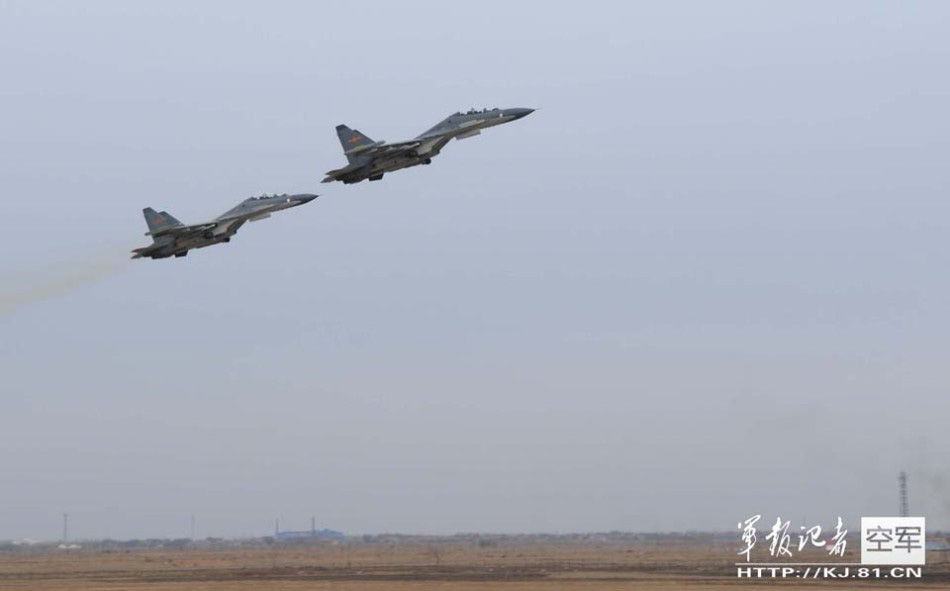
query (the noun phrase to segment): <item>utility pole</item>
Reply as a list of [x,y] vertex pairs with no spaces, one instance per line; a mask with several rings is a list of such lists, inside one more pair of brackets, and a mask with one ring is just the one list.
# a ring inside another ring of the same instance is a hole
[[62,537],[64,544],[68,539],[68,513],[63,513],[63,532]]
[[194,514],[191,515],[190,528],[190,536],[193,541],[195,539],[196,531],[196,519]]
[[901,517],[909,517],[909,509],[907,487],[907,477],[906,472],[901,471],[898,478],[899,484],[899,498],[900,502],[899,509],[899,513]]

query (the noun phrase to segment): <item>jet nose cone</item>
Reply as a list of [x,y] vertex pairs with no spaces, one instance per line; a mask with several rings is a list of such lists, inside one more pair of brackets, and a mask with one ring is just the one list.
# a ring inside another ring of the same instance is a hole
[[315,199],[320,195],[314,194],[299,194],[294,196],[294,200],[298,202],[298,204],[306,204]]
[[534,112],[534,109],[526,108],[518,108],[509,110],[514,117],[514,119],[519,119],[524,117]]

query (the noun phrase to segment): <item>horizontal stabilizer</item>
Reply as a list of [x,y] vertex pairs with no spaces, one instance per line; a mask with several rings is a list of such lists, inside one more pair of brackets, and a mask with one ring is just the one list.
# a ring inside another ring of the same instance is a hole
[[161,248],[161,246],[155,245],[151,245],[135,249],[130,252],[134,253],[133,259],[142,258],[143,256],[147,256],[151,253]]
[[363,167],[365,165],[361,162],[354,162],[342,168],[329,171],[325,173],[328,176],[321,182],[326,183],[331,182],[339,177],[355,171]]

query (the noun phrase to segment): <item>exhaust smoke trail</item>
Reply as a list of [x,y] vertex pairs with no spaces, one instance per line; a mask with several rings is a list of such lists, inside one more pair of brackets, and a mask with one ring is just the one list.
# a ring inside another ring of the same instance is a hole
[[67,268],[50,268],[39,271],[36,276],[14,280],[10,279],[0,283],[0,316],[4,316],[24,307],[43,300],[61,296],[116,273],[130,262],[121,251],[117,252],[110,249],[110,254],[95,259],[71,263]]

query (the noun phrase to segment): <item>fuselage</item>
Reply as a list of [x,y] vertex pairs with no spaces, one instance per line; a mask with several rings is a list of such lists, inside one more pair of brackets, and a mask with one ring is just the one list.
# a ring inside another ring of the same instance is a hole
[[184,256],[189,250],[203,248],[217,244],[229,242],[231,237],[248,221],[255,221],[269,217],[272,213],[305,204],[318,196],[310,194],[299,194],[291,195],[283,194],[248,198],[206,224],[195,227],[195,231],[186,233],[168,233],[155,236],[153,247],[145,256],[153,258],[165,258],[173,256]]
[[[327,180],[339,180],[347,184],[357,183],[363,180],[379,180],[384,173],[430,163],[433,158],[438,155],[447,143],[453,139],[465,139],[479,134],[482,130],[519,119],[533,112],[533,109],[520,108],[500,109],[495,108],[454,113],[423,133],[410,140],[392,145],[415,144],[412,148],[389,155],[368,156],[339,171],[330,172]],[[383,147],[387,145],[383,142],[378,142],[376,146]]]

